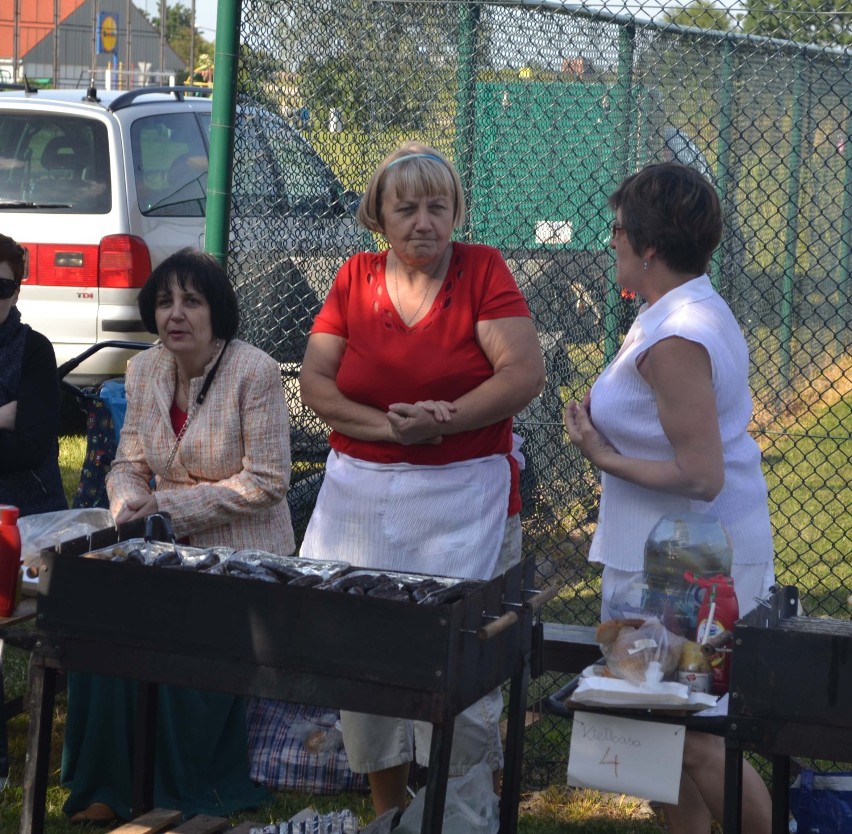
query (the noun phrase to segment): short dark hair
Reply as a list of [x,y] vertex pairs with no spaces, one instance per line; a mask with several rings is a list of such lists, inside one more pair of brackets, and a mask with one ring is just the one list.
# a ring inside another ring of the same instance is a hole
[[11,269],[14,282],[19,286],[26,276],[28,254],[26,248],[22,246],[10,237],[0,234],[0,263],[8,262]]
[[723,221],[720,202],[713,186],[697,171],[677,162],[650,165],[624,180],[608,200],[612,210],[621,212],[621,222],[633,251],[640,255],[647,247],[655,247],[658,256],[673,270],[698,275],[706,271],[712,254],[721,239]]
[[216,259],[208,254],[192,248],[184,248],[169,256],[154,269],[140,291],[137,302],[142,320],[149,333],[157,334],[155,314],[158,292],[168,292],[173,278],[183,291],[190,285],[204,296],[210,307],[213,335],[220,339],[230,339],[237,335],[239,323],[239,312],[237,298],[226,271]]

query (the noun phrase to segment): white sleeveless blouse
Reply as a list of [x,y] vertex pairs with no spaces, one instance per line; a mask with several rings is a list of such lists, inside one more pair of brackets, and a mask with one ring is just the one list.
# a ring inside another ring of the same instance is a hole
[[673,335],[704,345],[709,355],[723,450],[725,482],[720,494],[710,503],[650,490],[603,472],[599,518],[588,559],[620,570],[642,571],[645,540],[656,522],[667,512],[713,513],[718,517],[732,540],[734,564],[770,563],[774,555],[765,481],[761,470],[761,450],[747,431],[753,409],[748,379],[749,361],[747,345],[731,310],[713,288],[706,274],[673,289],[652,306],[643,305],[618,354],[591,388],[591,415],[595,426],[618,451],[627,456],[652,460],[673,459],[674,451],[661,427],[654,393],[637,370],[637,359],[654,344]]

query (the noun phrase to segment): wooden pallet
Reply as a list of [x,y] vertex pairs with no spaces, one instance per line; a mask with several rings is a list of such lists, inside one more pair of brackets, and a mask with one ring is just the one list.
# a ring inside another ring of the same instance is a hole
[[232,828],[227,818],[203,815],[196,816],[183,823],[183,814],[179,811],[163,809],[155,809],[113,830],[110,834],[248,834],[252,827],[260,827],[262,823],[244,822]]

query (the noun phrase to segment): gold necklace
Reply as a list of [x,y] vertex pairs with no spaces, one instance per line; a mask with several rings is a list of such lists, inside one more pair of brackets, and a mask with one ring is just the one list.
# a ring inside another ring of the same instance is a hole
[[407,327],[411,327],[412,322],[414,321],[420,312],[432,288],[430,278],[423,296],[417,308],[411,316],[406,321],[401,303],[399,291],[399,287],[397,259],[394,260],[394,274],[396,295],[397,307],[400,317]]

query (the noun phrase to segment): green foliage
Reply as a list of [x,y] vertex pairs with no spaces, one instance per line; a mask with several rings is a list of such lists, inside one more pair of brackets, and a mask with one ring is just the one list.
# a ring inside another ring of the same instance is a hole
[[362,26],[341,26],[339,9],[335,3],[318,3],[308,11],[294,11],[292,18],[279,24],[296,38],[301,32],[328,26],[336,34],[331,43],[315,44],[297,57],[302,94],[311,112],[324,115],[332,107],[339,109],[345,125],[364,125],[368,131],[399,127],[417,130],[424,128],[431,101],[429,88],[436,75],[447,73],[447,85],[453,81],[450,74],[456,47],[456,27],[454,18],[438,20],[425,17],[422,8],[392,4],[377,4],[359,0],[353,0],[349,10],[354,19],[369,23]]
[[777,38],[841,46],[852,44],[852,24],[846,0],[746,0],[746,14],[742,20],[743,29],[750,34],[758,34]]
[[248,98],[254,103],[266,107],[274,112],[278,112],[280,108],[279,92],[271,81],[279,76],[281,72],[281,62],[268,51],[255,49],[242,43],[240,47],[241,57],[239,63],[237,86],[242,98]]
[[[190,45],[194,32],[194,56],[196,63],[202,52],[212,56],[214,52],[214,44],[203,37],[199,30],[193,29],[192,10],[180,3],[166,7],[165,28],[165,37],[169,45],[180,58],[188,64],[191,50]],[[147,16],[154,27],[160,29],[160,17],[143,12]]]
[[667,22],[683,26],[720,31],[730,31],[732,23],[732,17],[726,9],[718,7],[710,0],[694,0],[688,5],[680,8],[676,11],[667,11],[662,18]]

